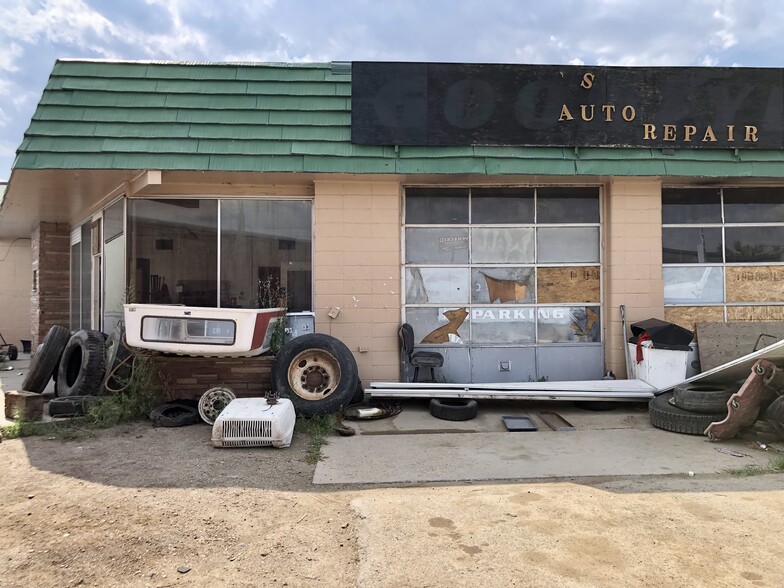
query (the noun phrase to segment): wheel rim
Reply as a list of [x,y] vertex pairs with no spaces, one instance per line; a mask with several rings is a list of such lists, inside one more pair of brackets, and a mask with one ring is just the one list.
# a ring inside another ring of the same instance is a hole
[[341,372],[338,360],[330,353],[322,349],[309,349],[300,353],[289,363],[288,374],[288,381],[294,393],[303,400],[314,401],[323,399],[331,395],[336,389],[340,382]]
[[210,389],[201,396],[198,406],[200,417],[209,424],[213,424],[221,412],[236,396],[230,388],[224,387],[216,387]]

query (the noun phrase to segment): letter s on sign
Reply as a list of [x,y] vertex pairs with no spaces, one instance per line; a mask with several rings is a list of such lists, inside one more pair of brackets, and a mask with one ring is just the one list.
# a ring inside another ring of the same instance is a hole
[[590,89],[592,86],[595,78],[595,74],[591,73],[585,73],[580,84],[581,87],[585,89]]

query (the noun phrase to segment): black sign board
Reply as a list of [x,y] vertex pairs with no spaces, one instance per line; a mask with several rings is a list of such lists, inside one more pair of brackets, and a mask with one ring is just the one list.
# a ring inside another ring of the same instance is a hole
[[752,148],[781,149],[784,145],[784,69],[741,68],[543,66],[515,65],[353,62],[352,67],[352,143],[376,145],[482,145],[654,147],[671,148]]

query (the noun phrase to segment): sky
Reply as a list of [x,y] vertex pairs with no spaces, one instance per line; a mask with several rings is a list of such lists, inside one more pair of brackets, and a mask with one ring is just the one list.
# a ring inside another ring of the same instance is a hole
[[784,67],[784,2],[777,0],[277,0],[0,0],[0,180],[8,180],[14,157],[57,58],[246,62],[356,61],[361,60],[643,66],[701,66]]

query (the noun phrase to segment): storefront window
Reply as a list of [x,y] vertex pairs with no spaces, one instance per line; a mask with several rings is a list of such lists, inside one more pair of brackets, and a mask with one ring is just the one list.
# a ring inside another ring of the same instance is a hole
[[[534,345],[541,343],[601,343],[599,194],[598,188],[561,188],[505,187],[501,188],[410,188],[406,190],[405,264],[404,281],[405,320],[413,325],[418,344],[475,346]],[[537,283],[543,299],[537,300]],[[598,304],[590,307],[579,306],[588,302]],[[549,224],[539,227],[535,220]]]
[[283,294],[289,312],[312,311],[312,221],[310,200],[233,199],[193,199],[173,198],[154,200],[128,200],[128,243],[127,250],[130,285],[136,302],[211,307],[256,308],[259,304],[260,283],[266,283]]
[[268,281],[273,288],[281,288],[290,312],[308,311],[312,309],[312,234],[311,203],[307,201],[237,200],[221,200],[220,210],[221,226],[220,307],[256,308],[258,302],[259,282]]
[[209,199],[168,199],[152,200],[130,199],[128,203],[128,277],[135,300],[139,303],[180,304],[191,306],[216,307],[218,303],[217,265],[218,261],[217,222],[218,201]]
[[662,190],[662,246],[665,318],[693,330],[697,322],[729,320],[782,320],[784,316],[784,233],[784,188],[667,188]]

